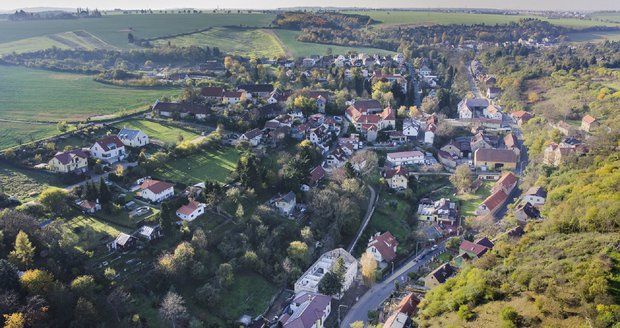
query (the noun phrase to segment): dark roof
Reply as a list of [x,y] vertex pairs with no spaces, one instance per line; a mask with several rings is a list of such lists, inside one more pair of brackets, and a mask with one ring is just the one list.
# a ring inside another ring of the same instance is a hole
[[443,284],[448,279],[457,271],[448,263],[446,263],[436,269],[432,272],[430,273],[438,282]]
[[512,150],[504,149],[481,148],[475,151],[474,157],[476,161],[491,162],[513,163],[517,163],[517,155]]
[[88,157],[87,153],[81,150],[77,149],[78,150],[73,150],[60,153],[58,153],[54,156],[61,164],[65,165],[69,163],[73,157],[77,157],[86,158]]
[[396,258],[396,253],[393,248],[398,246],[398,243],[394,236],[388,231],[385,233],[371,237],[368,247],[374,246],[381,255],[386,262],[390,262]]
[[331,303],[331,297],[325,295],[314,293],[303,292],[296,295],[295,299],[293,301],[297,306],[296,311],[291,311],[282,315],[280,319],[283,328],[309,328],[316,324],[317,320],[321,319],[325,310]]
[[177,112],[197,114],[207,114],[207,107],[199,105],[194,104],[184,103],[164,102],[158,101],[153,105],[153,110],[158,111]]
[[489,240],[486,236],[479,239],[475,240],[475,243],[489,248],[493,248],[494,247],[494,243]]
[[540,211],[534,206],[531,203],[527,202],[526,203],[521,205],[517,207],[516,211],[523,211],[523,212],[527,217],[532,218],[539,218],[540,216]]
[[485,254],[489,249],[490,248],[486,246],[465,240],[463,240],[459,248],[463,251],[468,253],[472,253],[479,257]]
[[546,191],[541,187],[535,186],[533,186],[527,190],[526,195],[531,195],[540,197],[545,198],[547,195]]
[[130,129],[126,128],[122,128],[120,132],[116,135],[120,138],[123,139],[134,139],[140,132],[140,130]]
[[282,196],[278,197],[275,201],[280,201],[288,203],[290,203],[296,199],[296,198],[295,194],[291,191],[290,192]]
[[364,113],[371,109],[378,109],[382,108],[382,106],[380,102],[376,100],[372,99],[368,99],[366,100],[356,100],[352,105],[354,108],[363,113]]
[[222,97],[225,90],[223,89],[225,88],[217,87],[203,87],[201,90],[201,95],[205,97]]
[[315,184],[319,181],[324,178],[325,174],[325,172],[324,168],[320,165],[319,165],[316,167],[310,172],[309,181],[311,184]]
[[243,135],[248,139],[252,139],[261,135],[262,135],[262,131],[259,129],[255,128],[255,129],[250,130],[244,133]]
[[95,143],[99,144],[104,151],[108,151],[112,149],[121,148],[119,147],[124,147],[124,145],[120,139],[116,136],[114,135],[111,135],[104,137]]
[[271,84],[242,84],[237,87],[237,90],[245,90],[246,92],[253,93],[257,92],[264,93],[271,93],[274,89],[273,85]]

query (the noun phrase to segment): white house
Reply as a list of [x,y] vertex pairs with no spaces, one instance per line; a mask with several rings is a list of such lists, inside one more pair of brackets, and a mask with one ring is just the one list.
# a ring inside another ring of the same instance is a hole
[[51,171],[56,172],[64,173],[79,172],[83,172],[87,171],[88,167],[88,156],[85,151],[79,150],[70,150],[72,151],[61,152],[57,153],[48,163],[48,167]]
[[240,141],[247,141],[251,146],[255,147],[259,145],[262,139],[262,131],[259,129],[255,128],[242,134],[239,138]]
[[434,143],[435,132],[437,128],[437,126],[433,123],[432,123],[427,126],[424,136],[424,143],[431,145]]
[[278,197],[274,200],[274,206],[279,210],[281,214],[286,215],[290,215],[295,207],[296,205],[296,197],[295,195],[292,191],[282,196]]
[[386,170],[385,174],[385,178],[390,188],[397,190],[406,189],[408,186],[408,173],[407,169],[401,166],[397,166],[396,168]]
[[245,92],[237,91],[225,91],[223,95],[223,101],[226,103],[231,104],[235,104],[239,102],[243,96]]
[[537,206],[544,205],[546,200],[546,191],[541,187],[537,187],[535,186],[528,189],[523,198],[524,202],[528,202],[535,206]]
[[160,202],[174,195],[174,188],[172,184],[166,182],[150,179],[146,179],[140,186],[140,196],[143,198],[155,203]]
[[376,261],[380,263],[384,268],[387,263],[392,262],[396,258],[396,254],[398,243],[394,236],[388,231],[382,234],[378,232],[370,238],[367,249],[366,251],[373,255]]
[[291,303],[280,317],[279,322],[283,328],[323,328],[327,319],[331,312],[331,298],[332,297],[316,293],[302,292],[297,294]]
[[306,292],[317,293],[319,283],[327,272],[331,272],[339,261],[341,259],[343,260],[345,272],[342,287],[341,293],[333,296],[334,298],[339,299],[344,295],[342,294],[350,288],[358,273],[358,262],[352,255],[342,248],[337,248],[323,254],[294,284],[294,290],[296,294]]
[[187,204],[182,206],[176,211],[176,215],[181,219],[187,221],[192,221],[204,213],[206,205],[202,203],[194,201],[191,201]]
[[149,137],[144,133],[140,130],[131,129],[123,128],[117,135],[124,145],[130,147],[141,147],[147,145],[149,142]]
[[95,142],[95,143],[90,149],[91,154],[93,158],[99,159],[108,163],[113,163],[121,161],[125,158],[126,154],[125,146],[121,140],[116,136],[111,135],[103,138]]
[[500,120],[502,119],[502,114],[501,107],[492,104],[483,109],[483,114],[486,118]]
[[391,164],[395,166],[404,165],[419,164],[424,162],[424,154],[419,151],[405,151],[401,152],[387,153],[387,161],[391,163]]
[[403,135],[407,136],[408,137],[417,137],[419,133],[420,127],[420,125],[418,121],[411,119],[405,119],[403,122]]

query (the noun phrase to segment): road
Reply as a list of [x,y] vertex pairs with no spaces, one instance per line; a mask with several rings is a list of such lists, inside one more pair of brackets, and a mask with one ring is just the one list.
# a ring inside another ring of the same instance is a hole
[[359,229],[355,238],[348,248],[347,250],[350,254],[367,226],[374,211],[376,204],[377,200],[377,196],[376,192],[372,186],[368,185],[371,195],[368,204],[366,213],[362,224]]
[[368,311],[375,310],[391,295],[395,288],[395,281],[402,283],[408,280],[408,273],[416,271],[430,262],[432,258],[445,250],[445,241],[440,243],[435,251],[424,250],[419,256],[425,255],[420,261],[416,261],[414,257],[407,262],[386,279],[374,286],[363,295],[355,305],[353,305],[341,322],[340,328],[349,328],[352,322],[361,321],[367,322],[367,318]]
[[469,86],[472,92],[476,98],[484,98],[477,85],[471,72],[469,62],[466,69]]
[[[71,191],[75,188],[79,186],[82,186],[89,182],[91,182],[98,183],[102,177],[106,179],[111,172],[104,172],[106,173],[98,174],[94,174],[90,175],[90,178],[84,181],[65,187],[66,191]],[[122,162],[120,163],[115,163],[114,167],[115,167],[119,164],[121,165],[126,169],[129,167],[133,167],[137,166],[137,162]]]

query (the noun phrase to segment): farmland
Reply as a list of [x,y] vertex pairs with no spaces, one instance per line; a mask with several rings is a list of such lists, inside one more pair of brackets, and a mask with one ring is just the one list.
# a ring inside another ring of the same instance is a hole
[[191,45],[217,47],[222,51],[228,53],[238,55],[262,57],[276,57],[283,56],[285,52],[276,36],[262,29],[247,29],[216,27],[209,30],[192,34],[173,38],[165,38],[154,41],[154,44],[160,46],[170,44],[176,46],[189,46]]
[[22,169],[0,162],[0,192],[2,192],[15,197],[22,201],[32,200],[39,193],[50,185],[59,185],[59,182],[56,177],[46,172]]
[[26,123],[6,122],[0,121],[0,150],[15,146],[24,143],[44,138],[53,136],[59,133],[55,124],[37,124],[37,125]]
[[375,20],[380,21],[379,25],[433,25],[438,24],[442,25],[451,24],[461,24],[470,25],[482,23],[487,24],[504,24],[517,21],[522,18],[536,18],[549,21],[553,24],[570,27],[581,28],[604,25],[609,26],[618,26],[619,24],[609,22],[607,23],[597,21],[573,19],[548,19],[538,16],[514,15],[485,14],[454,13],[430,11],[390,11],[380,10],[374,11],[349,11],[345,13],[368,15]]
[[90,76],[76,74],[52,72],[25,68],[0,66],[0,92],[3,96],[0,100],[0,118],[18,120],[55,121],[68,120],[66,121],[83,120],[89,117],[139,109],[151,104],[161,96],[175,96],[180,91],[172,89],[139,89],[110,86],[93,81]]
[[297,41],[297,37],[300,32],[298,31],[291,30],[275,29],[275,33],[292,56],[299,57],[314,55],[316,54],[323,55],[327,54],[330,47],[334,54],[345,54],[352,51],[369,53],[390,54],[393,53],[386,50],[362,47],[349,47],[333,45],[328,45],[313,43],[309,43]]
[[568,35],[569,41],[578,43],[583,42],[602,42],[607,40],[612,41],[620,41],[620,31],[594,31],[590,32],[584,32],[572,33]]
[[194,184],[208,180],[226,183],[230,178],[230,174],[235,168],[240,155],[239,151],[233,148],[225,148],[220,150],[206,151],[183,158],[167,161],[163,167],[157,171],[155,175],[162,179],[188,184]]
[[151,14],[147,15],[125,14],[105,15],[101,18],[66,20],[57,20],[21,21],[0,21],[0,44],[34,37],[38,37],[65,32],[83,30],[88,32],[107,43],[120,48],[129,48],[134,47],[127,42],[127,35],[130,30],[137,38],[151,38],[190,32],[216,26],[237,26],[264,27],[269,25],[275,16],[271,14],[254,13],[250,14],[242,13],[204,13],[202,14]]
[[178,142],[181,136],[184,139],[192,139],[198,136],[197,133],[179,128],[161,124],[159,123],[146,120],[134,119],[115,124],[115,126],[119,128],[127,127],[128,128],[141,130],[151,138],[158,140],[165,143],[173,144]]
[[81,30],[79,31],[72,31],[29,38],[0,44],[0,55],[11,53],[21,53],[37,51],[54,47],[62,49],[80,49],[84,50],[105,49],[115,48],[86,31]]

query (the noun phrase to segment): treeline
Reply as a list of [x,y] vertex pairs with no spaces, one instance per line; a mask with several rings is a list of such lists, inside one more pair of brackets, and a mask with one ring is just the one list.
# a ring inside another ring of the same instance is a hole
[[518,22],[508,24],[496,25],[477,24],[473,25],[460,25],[456,24],[407,27],[400,27],[376,29],[336,29],[317,27],[310,27],[304,28],[298,38],[298,41],[340,45],[347,46],[362,46],[379,48],[396,51],[402,42],[420,45],[443,44],[458,45],[470,40],[481,42],[501,43],[506,42],[514,42],[520,39],[526,40],[530,38],[541,42],[544,38],[554,40],[571,31],[570,29],[551,24],[548,22],[535,19],[523,19]]
[[361,28],[376,23],[371,17],[366,15],[348,14],[333,12],[286,12],[277,15],[273,22],[274,25],[283,28],[300,30],[306,28],[348,29]]
[[101,12],[96,9],[92,11],[88,9],[84,9],[78,8],[76,12],[72,13],[63,11],[55,11],[33,12],[27,12],[23,10],[17,10],[12,14],[8,16],[8,19],[12,21],[19,21],[42,20],[71,19],[84,18],[96,18],[102,16]]

